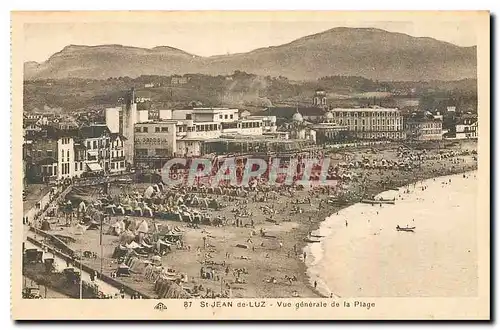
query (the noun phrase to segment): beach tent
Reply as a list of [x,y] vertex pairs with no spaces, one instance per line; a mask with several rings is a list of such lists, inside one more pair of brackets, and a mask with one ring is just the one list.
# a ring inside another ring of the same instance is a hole
[[87,229],[87,227],[79,223],[76,226],[76,234],[79,235],[83,235],[84,233]]
[[114,216],[115,212],[115,207],[117,207],[113,204],[109,204],[111,205],[107,205],[105,208],[106,212],[108,212],[108,214],[113,214]]
[[135,249],[140,248],[140,245],[134,241],[131,241],[130,243],[125,246],[129,249]]
[[94,230],[99,229],[100,226],[98,222],[94,221],[92,221],[88,224],[87,229],[88,230]]
[[51,229],[50,224],[47,220],[48,219],[44,219],[42,222],[41,228],[40,229],[44,231],[47,231]]
[[139,225],[137,228],[137,232],[142,233],[148,233],[149,231],[148,225],[146,220],[143,220]]
[[121,205],[120,205],[116,207],[115,212],[117,213],[121,213],[123,215],[125,214],[125,210],[123,206]]
[[143,212],[146,216],[153,217],[153,212],[151,208],[146,205],[143,208]]
[[120,244],[127,244],[131,242],[132,242],[135,237],[135,236],[131,231],[127,230],[126,229],[120,236],[119,240]]
[[79,213],[83,213],[86,212],[87,208],[87,207],[84,201],[81,201],[79,205],[78,210]]
[[117,259],[124,257],[127,254],[128,250],[125,246],[121,245],[120,245],[116,247],[115,247],[114,251],[112,255],[112,258]]
[[144,198],[149,199],[152,197],[155,191],[156,190],[152,187],[154,186],[150,186],[145,190],[144,194]]

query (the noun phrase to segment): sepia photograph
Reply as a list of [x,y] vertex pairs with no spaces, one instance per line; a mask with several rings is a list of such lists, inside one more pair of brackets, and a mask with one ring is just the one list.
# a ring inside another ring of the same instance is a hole
[[282,12],[12,12],[12,177],[12,306],[14,318],[30,319],[93,318],[151,318],[380,319],[490,319],[489,117],[489,49],[490,17],[488,12]]

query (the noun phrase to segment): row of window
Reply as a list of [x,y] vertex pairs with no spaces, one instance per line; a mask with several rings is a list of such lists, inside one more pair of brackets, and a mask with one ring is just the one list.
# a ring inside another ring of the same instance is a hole
[[109,140],[107,139],[103,140],[99,140],[99,142],[94,140],[95,141],[87,141],[87,149],[92,149],[105,148],[109,147]]
[[[169,131],[168,127],[157,127],[159,126],[155,127],[154,128],[155,133],[168,133]],[[143,126],[145,127],[137,127],[135,128],[135,132],[140,133],[148,133],[149,131],[149,127]]]
[[111,156],[113,158],[120,157],[124,157],[124,151],[122,150],[118,151],[112,151]]
[[[222,123],[222,125],[216,124],[198,124],[193,127],[177,126],[176,129],[177,132],[208,131],[215,131],[223,129],[234,128],[255,128],[264,126],[262,122],[248,122],[238,123],[235,122],[231,123]],[[169,133],[169,127],[160,127],[156,126],[158,127],[154,127],[154,133]],[[143,126],[145,127],[136,127],[135,130],[136,133],[149,133],[149,127]],[[230,116],[232,120],[232,115],[230,115]]]
[[43,166],[41,167],[41,171],[42,175],[47,176],[47,175],[49,176],[56,175],[57,171],[57,166],[53,166],[49,165],[47,166]]
[[226,119],[232,119],[234,118],[233,114],[227,115],[229,114],[221,115],[223,114],[219,114],[219,119],[223,120],[222,119],[228,120]]
[[62,144],[69,144],[71,139],[69,138],[62,138],[61,141]]
[[124,169],[125,167],[124,162],[117,162],[115,166],[115,164],[113,161],[111,164],[111,169]]
[[[168,148],[156,148],[155,151],[155,156],[169,156],[170,153]],[[136,156],[148,156],[148,149],[137,149],[135,150]]]
[[70,164],[68,163],[63,163],[62,166],[62,175],[65,175],[70,174]]
[[[395,120],[387,119],[387,122],[386,121],[385,119],[380,120],[380,119],[375,120],[374,118],[372,121],[372,125],[386,125],[386,122],[388,126],[389,125],[401,125],[400,120]],[[358,125],[358,120],[356,119],[352,121],[348,119],[344,122],[341,118],[339,121],[340,126],[341,125],[345,124],[350,126],[352,122],[353,125]],[[366,123],[365,119],[361,119],[361,125],[363,125],[370,124],[370,123],[369,119]]]
[[401,115],[396,111],[378,112],[363,112],[365,111],[359,112],[348,112],[336,111],[332,111],[334,117],[351,117],[349,116],[356,117],[397,117]]
[[83,171],[83,162],[75,162],[75,171],[78,171],[78,166],[80,169],[80,171]]
[[358,134],[359,137],[364,138],[379,138],[383,137],[392,138],[398,138],[403,137],[406,135],[402,132],[366,132],[368,133],[364,133]]

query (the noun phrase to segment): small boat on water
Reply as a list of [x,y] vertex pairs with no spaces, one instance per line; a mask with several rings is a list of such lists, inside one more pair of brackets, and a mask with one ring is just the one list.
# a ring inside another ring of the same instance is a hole
[[325,236],[313,234],[311,231],[309,234],[309,237],[317,238],[321,238],[325,237]]
[[411,227],[405,226],[407,227],[401,227],[398,225],[397,224],[396,230],[399,231],[414,232],[414,230],[417,228],[415,227]]
[[395,198],[393,199],[382,199],[378,200],[374,199],[364,199],[360,202],[362,203],[374,205],[375,204],[395,204]]
[[308,237],[304,238],[304,241],[308,243],[318,243],[322,242],[318,239],[314,237]]

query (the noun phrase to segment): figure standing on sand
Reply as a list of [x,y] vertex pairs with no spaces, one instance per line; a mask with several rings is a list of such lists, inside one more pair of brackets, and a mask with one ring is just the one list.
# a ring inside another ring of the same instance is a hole
[[306,256],[307,256],[306,252],[303,252],[303,256],[304,262],[306,260]]
[[347,228],[348,224],[347,220],[345,220],[345,221],[345,225]]

